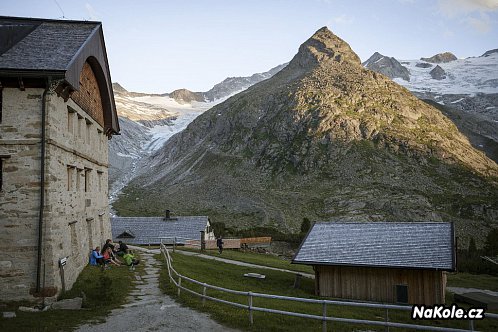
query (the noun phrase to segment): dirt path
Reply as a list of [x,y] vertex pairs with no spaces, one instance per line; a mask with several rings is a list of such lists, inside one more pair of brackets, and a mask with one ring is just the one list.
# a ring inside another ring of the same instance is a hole
[[179,250],[176,250],[176,252],[186,255],[191,256],[195,256],[203,258],[222,262],[236,265],[257,268],[266,269],[278,271],[295,274],[299,274],[304,277],[313,279],[316,277],[312,274],[284,269],[254,264],[233,260],[215,256],[212,256],[195,252]]
[[141,264],[145,264],[145,275],[142,277],[136,275],[135,289],[130,294],[128,298],[128,303],[117,309],[113,310],[104,323],[81,325],[77,331],[82,332],[89,332],[100,331],[104,332],[113,331],[236,331],[227,328],[215,322],[207,315],[182,306],[175,302],[172,298],[163,294],[159,288],[159,273],[162,262],[157,261],[153,256],[156,251],[145,251],[140,254]]

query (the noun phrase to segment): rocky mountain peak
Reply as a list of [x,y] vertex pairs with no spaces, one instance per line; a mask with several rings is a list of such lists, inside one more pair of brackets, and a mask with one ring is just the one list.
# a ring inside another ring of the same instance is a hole
[[191,103],[192,101],[203,102],[205,101],[203,96],[202,93],[198,92],[193,92],[187,89],[177,89],[170,93],[169,92],[169,97],[173,98],[174,99],[179,103],[181,104],[186,103]]
[[346,62],[354,63],[360,65],[361,63],[360,59],[356,53],[350,48],[349,44],[334,34],[326,27],[323,27],[317,31],[306,41],[301,45],[298,52],[289,64],[289,67],[299,67],[305,69],[310,69],[322,63],[333,61],[341,63]]
[[117,82],[113,82],[115,83],[112,83],[112,87],[115,93],[116,92],[124,93],[129,92],[126,89]]
[[487,57],[493,54],[498,53],[498,49],[494,49],[486,51],[483,55],[480,56],[482,57]]
[[443,52],[445,53],[440,53],[428,58],[421,58],[422,61],[424,61],[432,63],[445,63],[457,60],[457,57],[453,54],[450,52]]
[[383,55],[376,51],[368,60],[363,63],[363,67],[364,66],[369,69],[387,76],[392,79],[397,78],[401,78],[406,81],[410,81],[410,74],[407,68],[405,67],[398,61],[393,57],[388,57]]

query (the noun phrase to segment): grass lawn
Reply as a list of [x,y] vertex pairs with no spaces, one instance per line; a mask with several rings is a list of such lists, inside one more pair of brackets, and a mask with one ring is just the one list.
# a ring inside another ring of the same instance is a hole
[[[313,295],[314,281],[306,278],[302,279],[300,289],[293,289],[294,274],[276,271],[243,267],[176,253],[172,255],[174,268],[181,274],[205,283],[235,290],[309,298],[318,298]],[[168,294],[181,303],[197,310],[209,313],[213,319],[227,326],[249,331],[316,331],[321,329],[321,322],[309,319],[257,312],[253,313],[254,325],[250,325],[247,310],[207,300],[204,307],[201,299],[184,291],[178,297],[177,289],[173,284],[168,282],[168,277],[166,264],[161,271],[161,280],[160,284],[164,292]],[[253,298],[254,306],[319,315],[322,315],[322,305],[258,298]],[[327,314],[337,317],[377,320],[383,320],[385,312],[381,309],[356,308],[343,306],[327,305]],[[340,331],[362,330],[377,331],[384,331],[385,328],[361,325],[348,325],[328,322],[327,326],[329,330]],[[247,296],[229,294],[214,290],[208,289],[206,295],[246,305],[248,301]],[[417,321],[416,324],[464,328],[468,327],[468,321]],[[409,311],[389,311],[390,321],[409,323],[415,323],[411,320]],[[480,331],[498,331],[498,321],[486,320],[475,324]],[[262,280],[243,277],[243,273],[254,272],[266,275],[266,279]],[[182,285],[202,294],[202,287],[183,280]],[[272,258],[263,265],[272,265]],[[402,331],[404,330],[391,328],[390,331]],[[157,258],[164,261],[163,256]],[[268,255],[260,255],[266,258]]]
[[457,273],[448,273],[447,287],[459,287],[470,288],[485,289],[493,291],[498,291],[498,276],[493,276],[484,274],[478,275],[467,273]]
[[[135,279],[134,274],[143,274],[143,268],[139,265],[135,271],[129,271],[126,266],[117,267],[113,266],[109,269],[103,271],[98,267],[87,265],[80,274],[77,280],[70,291],[66,292],[61,298],[68,298],[81,297],[83,292],[86,298],[83,304],[83,310],[49,310],[44,312],[32,313],[23,312],[16,310],[20,303],[9,303],[7,308],[1,310],[4,311],[16,311],[16,318],[6,318],[0,317],[0,331],[14,331],[18,332],[25,331],[71,331],[78,326],[84,323],[104,321],[105,317],[112,309],[116,308],[125,303],[126,298],[128,294],[133,288]],[[26,303],[25,306],[31,306]]]
[[[290,270],[292,271],[308,273],[315,275],[312,267],[307,265],[295,264],[291,264],[290,261],[277,256],[266,254],[261,254],[249,251],[244,252],[240,250],[223,250],[222,255],[219,255],[218,250],[206,250],[203,254],[239,261],[260,265]],[[199,252],[199,250],[191,249],[190,251]],[[184,248],[180,248],[180,250],[185,250]]]

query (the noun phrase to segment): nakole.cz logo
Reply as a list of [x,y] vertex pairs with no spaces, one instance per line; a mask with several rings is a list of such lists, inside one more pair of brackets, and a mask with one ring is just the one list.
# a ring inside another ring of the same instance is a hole
[[463,308],[458,307],[456,304],[452,304],[449,308],[443,305],[428,306],[420,305],[413,305],[412,310],[411,316],[413,320],[419,319],[423,320],[446,319],[475,319],[477,320],[484,319],[485,308],[470,308],[467,310]]

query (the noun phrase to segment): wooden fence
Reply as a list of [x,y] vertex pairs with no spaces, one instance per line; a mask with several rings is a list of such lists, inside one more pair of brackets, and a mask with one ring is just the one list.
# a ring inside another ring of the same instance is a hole
[[[165,245],[161,244],[161,249],[166,261],[168,271],[169,279],[177,288],[178,296],[181,294],[181,290],[201,298],[204,305],[206,300],[205,299],[248,310],[249,320],[252,326],[254,320],[253,313],[255,311],[312,319],[322,321],[322,330],[327,331],[327,322],[338,322],[352,324],[360,324],[376,326],[384,326],[386,331],[391,327],[432,331],[457,332],[474,331],[474,320],[469,320],[469,330],[441,327],[429,326],[414,324],[401,323],[389,321],[389,311],[395,310],[408,311],[412,310],[411,306],[342,301],[332,300],[323,300],[274,295],[251,292],[238,291],[212,285],[198,281],[180,274],[172,267],[169,251]],[[253,305],[253,298],[262,298],[309,303],[321,304],[323,308],[321,316],[280,310],[278,309],[259,307]],[[378,321],[337,317],[331,316],[327,314],[327,307],[332,305],[337,305],[367,308],[373,308],[384,309],[385,316],[383,321]],[[247,305],[217,298],[207,295],[207,289],[211,289],[237,295],[247,296]],[[183,281],[202,286],[203,292],[199,293],[186,287]],[[498,319],[498,315],[494,314],[486,313],[486,318]]]

